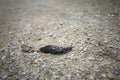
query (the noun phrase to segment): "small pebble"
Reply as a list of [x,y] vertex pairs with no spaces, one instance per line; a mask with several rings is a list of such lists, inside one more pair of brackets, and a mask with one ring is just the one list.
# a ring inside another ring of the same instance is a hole
[[108,78],[112,80],[116,78],[116,77],[113,73],[109,72],[108,71],[107,76]]
[[84,48],[83,51],[86,52],[87,50],[87,48]]
[[6,79],[8,76],[9,75],[6,75],[2,76],[2,79]]
[[25,44],[24,43],[21,47],[23,52],[34,52],[33,47],[29,46]]
[[88,60],[95,60],[95,58],[93,57],[88,57]]
[[101,74],[102,77],[106,77],[106,74]]
[[119,13],[112,13],[111,15],[112,17],[116,17],[119,16]]

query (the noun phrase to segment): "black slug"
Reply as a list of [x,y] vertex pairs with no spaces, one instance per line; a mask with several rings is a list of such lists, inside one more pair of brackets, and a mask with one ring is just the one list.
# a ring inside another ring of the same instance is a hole
[[67,53],[71,51],[73,47],[72,46],[68,47],[63,47],[65,48],[61,47],[52,45],[49,45],[42,47],[38,50],[44,53],[49,53],[58,55],[56,54],[62,54]]

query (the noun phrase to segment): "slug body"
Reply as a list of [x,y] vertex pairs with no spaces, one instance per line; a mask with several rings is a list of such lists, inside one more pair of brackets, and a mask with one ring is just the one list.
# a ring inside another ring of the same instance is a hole
[[59,54],[62,54],[67,53],[71,51],[73,47],[72,46],[63,48],[64,47],[60,47],[51,45],[47,45],[47,46],[40,48],[40,51],[44,53]]

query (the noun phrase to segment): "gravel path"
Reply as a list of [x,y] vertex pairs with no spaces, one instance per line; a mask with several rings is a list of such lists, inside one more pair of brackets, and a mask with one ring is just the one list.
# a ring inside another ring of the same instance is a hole
[[[120,80],[120,4],[120,0],[33,0],[18,0],[0,0],[0,80]],[[66,47],[69,46],[74,46],[73,50],[66,54],[60,55],[46,54],[41,52],[37,52],[37,50],[46,45],[53,45]],[[33,47],[34,51],[28,52],[23,52],[21,46],[24,44]]]

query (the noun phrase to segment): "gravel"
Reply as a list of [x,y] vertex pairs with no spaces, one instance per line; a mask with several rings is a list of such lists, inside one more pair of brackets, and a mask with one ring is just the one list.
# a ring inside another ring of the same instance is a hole
[[[88,0],[72,0],[68,1],[60,0],[37,0],[33,2],[32,0],[26,0],[28,1],[23,0],[17,1],[19,0],[10,0],[12,1],[4,0],[0,0],[0,39],[0,80],[120,80],[120,26],[119,24],[120,20],[119,16],[120,8],[119,10],[120,5],[120,1],[118,0],[113,1],[109,0],[99,0],[101,1],[95,0],[90,1]],[[37,52],[37,50],[46,45],[56,45],[65,47],[66,46],[74,46],[73,50],[68,53],[63,55],[59,55],[47,54],[41,52]]]

